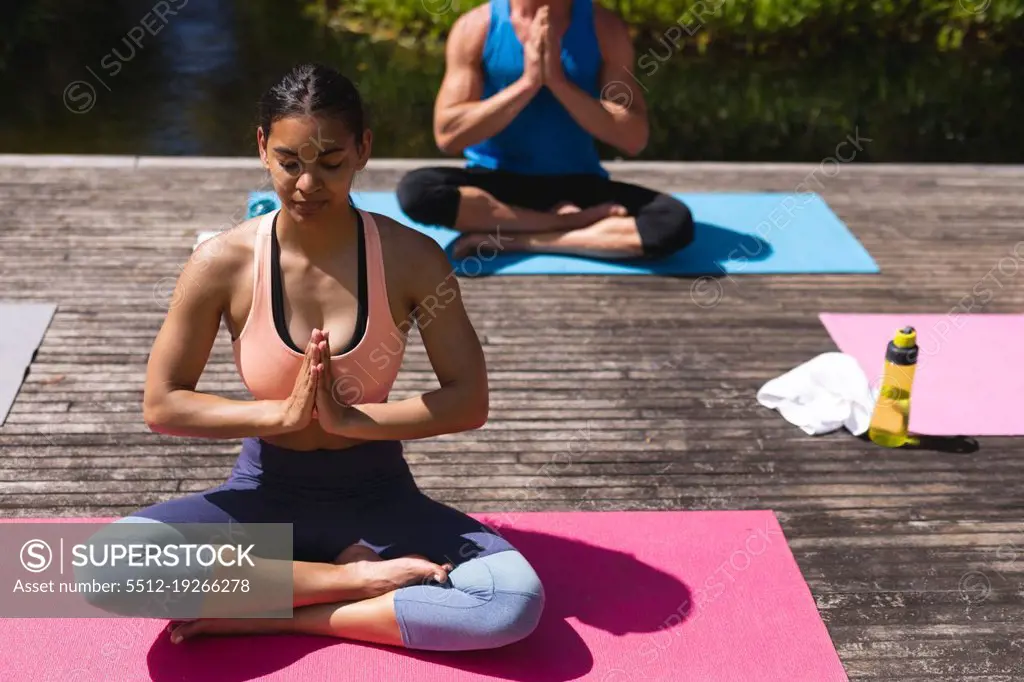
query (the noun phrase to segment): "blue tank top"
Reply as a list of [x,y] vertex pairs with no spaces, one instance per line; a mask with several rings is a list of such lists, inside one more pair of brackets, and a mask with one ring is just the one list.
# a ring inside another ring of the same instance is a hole
[[[496,135],[464,150],[468,167],[480,167],[533,175],[574,174],[595,174],[608,178],[608,173],[602,168],[593,137],[575,121],[548,88],[543,87],[509,125]],[[481,60],[484,79],[484,99],[492,96],[515,82],[522,76],[524,68],[524,51],[510,19],[509,0],[491,0],[490,25]],[[567,78],[596,99],[600,94],[599,84],[602,59],[594,25],[592,0],[573,0],[570,25],[562,39],[562,62]]]

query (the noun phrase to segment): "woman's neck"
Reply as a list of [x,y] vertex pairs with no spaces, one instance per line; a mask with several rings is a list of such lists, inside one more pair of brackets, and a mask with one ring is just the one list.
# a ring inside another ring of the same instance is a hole
[[572,4],[575,0],[510,0],[510,9],[513,14],[525,17],[532,18],[541,7],[545,6],[549,6],[552,18],[561,17],[567,18],[571,13]]
[[357,237],[358,220],[355,209],[347,205],[343,212],[327,211],[322,214],[297,224],[284,209],[280,210],[277,220],[277,238],[282,247],[301,251],[311,263],[315,263],[335,261],[338,254],[347,252],[355,245]]

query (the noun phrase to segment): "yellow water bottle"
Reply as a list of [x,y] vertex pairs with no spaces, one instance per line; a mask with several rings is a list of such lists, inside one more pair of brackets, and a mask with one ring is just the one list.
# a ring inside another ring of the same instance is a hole
[[913,327],[907,326],[897,332],[887,347],[882,383],[879,396],[876,402],[869,427],[869,437],[874,443],[886,447],[899,447],[906,444],[915,444],[919,441],[908,434],[910,411],[910,400],[918,353],[916,332]]

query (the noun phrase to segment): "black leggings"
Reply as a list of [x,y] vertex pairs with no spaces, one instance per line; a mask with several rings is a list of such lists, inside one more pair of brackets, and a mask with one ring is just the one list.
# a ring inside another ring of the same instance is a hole
[[652,259],[667,256],[690,244],[694,237],[694,220],[687,206],[672,196],[639,186],[615,181],[596,175],[535,176],[481,168],[428,167],[409,172],[400,182],[397,189],[398,201],[405,214],[418,223],[454,228],[460,200],[459,187],[467,186],[480,188],[506,204],[538,211],[547,211],[561,202],[568,202],[584,208],[604,203],[618,203],[626,208],[630,216],[635,217],[645,256]]

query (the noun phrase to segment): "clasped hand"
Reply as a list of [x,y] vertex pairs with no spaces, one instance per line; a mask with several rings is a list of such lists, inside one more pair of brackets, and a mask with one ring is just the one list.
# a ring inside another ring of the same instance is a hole
[[531,25],[528,39],[524,49],[525,61],[524,74],[529,81],[538,87],[544,85],[556,87],[566,81],[561,59],[561,37],[557,36],[551,24],[549,7],[545,5],[538,10]]
[[323,431],[342,436],[349,417],[357,410],[335,398],[335,380],[330,363],[331,353],[329,334],[314,328],[306,347],[302,365],[290,396],[283,401],[283,413],[282,424],[287,431],[296,431],[306,427],[315,417]]

